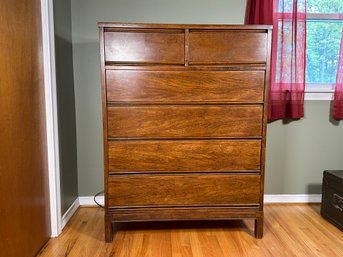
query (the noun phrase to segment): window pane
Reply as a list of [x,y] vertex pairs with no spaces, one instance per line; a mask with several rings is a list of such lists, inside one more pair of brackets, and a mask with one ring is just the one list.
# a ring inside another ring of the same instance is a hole
[[343,0],[307,0],[306,3],[306,7],[307,13],[343,13]]
[[[304,12],[305,10],[305,0],[298,0],[297,2],[293,2],[293,0],[278,0],[278,12],[282,13],[282,12],[286,13],[290,13],[294,12],[295,5],[297,7],[298,12]],[[339,0],[337,1],[341,1],[343,0]],[[310,0],[306,0],[308,1]]]
[[306,68],[306,83],[335,83],[340,43],[342,33],[343,21],[319,21],[307,20],[307,29]]

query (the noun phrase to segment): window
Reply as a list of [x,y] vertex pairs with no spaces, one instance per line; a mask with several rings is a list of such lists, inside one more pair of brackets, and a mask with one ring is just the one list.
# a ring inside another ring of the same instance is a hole
[[343,0],[307,0],[306,3],[307,21],[306,50],[306,92],[313,93],[323,93],[332,92],[335,85],[340,42],[342,36],[343,20]]

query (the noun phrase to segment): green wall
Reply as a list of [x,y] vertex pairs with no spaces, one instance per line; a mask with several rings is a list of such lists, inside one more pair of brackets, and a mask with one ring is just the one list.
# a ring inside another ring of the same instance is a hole
[[269,194],[306,194],[321,193],[321,183],[323,170],[330,169],[343,169],[343,123],[330,120],[330,101],[305,101],[305,118],[297,121],[286,123],[280,120],[268,124],[267,133],[266,172],[266,184],[265,192]]
[[61,206],[62,214],[64,214],[75,200],[78,196],[77,159],[76,132],[75,109],[74,81],[73,66],[71,14],[71,0],[54,0],[54,4],[55,40],[56,68],[57,92],[58,118],[59,127],[60,167],[61,189]]
[[[72,0],[72,20],[76,114],[77,134],[79,196],[93,195],[103,189],[103,169],[102,128],[99,56],[98,33],[97,22],[104,21],[131,22],[180,23],[243,23],[246,0],[214,0],[210,1],[200,0],[148,0],[144,1],[134,0],[104,0],[100,1],[88,0]],[[267,159],[266,170],[266,193],[272,194],[287,193],[320,193],[321,174],[322,169],[343,168],[343,159],[339,155],[339,151],[343,152],[343,128],[342,123],[338,126],[329,122],[329,101],[307,101],[306,106],[306,118],[300,121],[284,124],[279,120],[268,125]],[[301,158],[297,157],[301,153]]]

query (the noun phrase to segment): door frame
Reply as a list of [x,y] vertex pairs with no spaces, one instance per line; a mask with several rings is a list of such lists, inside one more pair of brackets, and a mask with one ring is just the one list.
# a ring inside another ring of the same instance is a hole
[[47,147],[49,179],[50,208],[51,230],[51,237],[56,237],[61,233],[62,229],[61,198],[60,169],[58,121],[57,99],[56,82],[55,50],[54,20],[53,11],[53,0],[41,0],[41,6],[42,33],[43,51],[44,73],[45,102],[46,114]]

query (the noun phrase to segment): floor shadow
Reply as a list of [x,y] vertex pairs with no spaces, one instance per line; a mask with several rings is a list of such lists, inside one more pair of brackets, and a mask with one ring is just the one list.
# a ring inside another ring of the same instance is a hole
[[176,230],[183,229],[181,230],[196,229],[216,229],[220,228],[225,229],[248,229],[248,226],[241,220],[229,220],[225,221],[221,220],[212,221],[204,220],[200,220],[196,221],[158,221],[136,222],[128,222],[118,223],[118,229],[125,230]]

